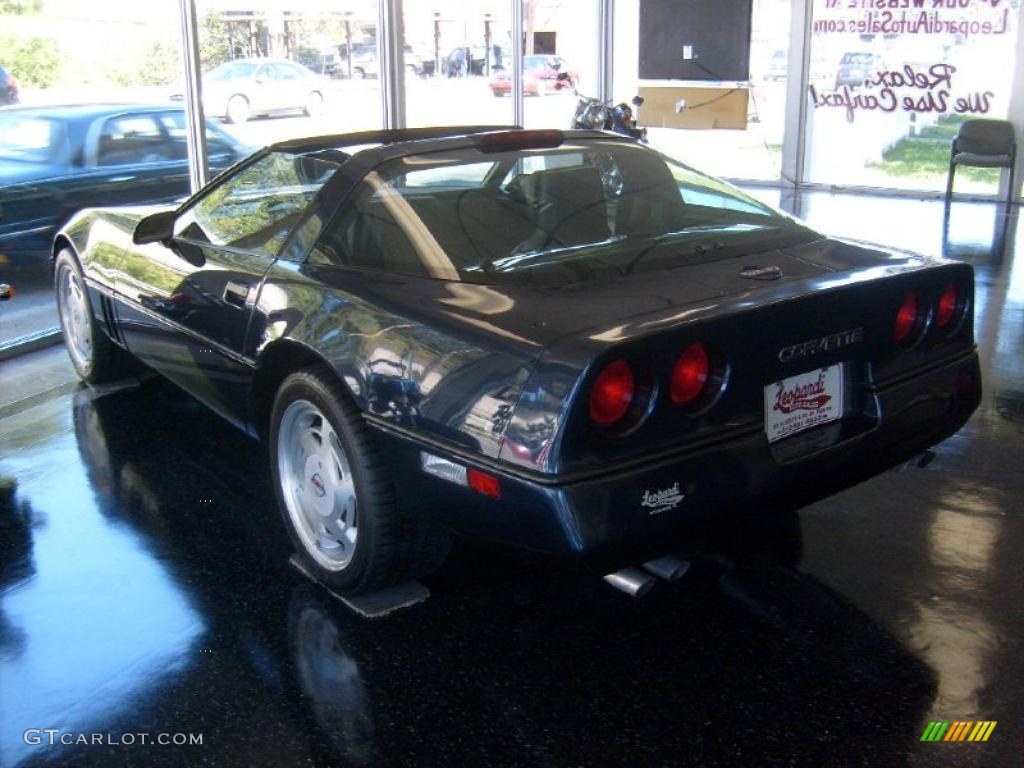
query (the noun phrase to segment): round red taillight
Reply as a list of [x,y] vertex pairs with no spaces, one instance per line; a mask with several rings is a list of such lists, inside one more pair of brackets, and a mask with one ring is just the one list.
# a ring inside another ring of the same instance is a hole
[[633,401],[636,389],[634,373],[628,363],[623,360],[616,360],[605,367],[597,377],[591,391],[589,404],[591,419],[600,426],[609,426],[617,422],[627,414]]
[[955,284],[951,283],[946,288],[940,297],[938,302],[935,321],[938,328],[947,328],[955,318],[959,301],[959,293]]
[[710,369],[709,357],[702,343],[694,343],[687,347],[677,361],[673,370],[671,382],[671,396],[674,403],[682,405],[690,403],[697,399],[704,390],[709,377]]
[[894,336],[897,343],[903,344],[910,340],[918,324],[919,318],[918,310],[919,304],[918,298],[916,293],[911,292],[906,295],[897,313],[894,329]]

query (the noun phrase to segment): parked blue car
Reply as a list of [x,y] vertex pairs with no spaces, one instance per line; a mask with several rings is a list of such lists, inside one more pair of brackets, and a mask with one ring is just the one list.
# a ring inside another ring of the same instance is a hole
[[18,103],[19,97],[18,84],[12,75],[0,65],[0,106],[5,106]]
[[[174,105],[104,105],[17,107],[0,110],[0,252],[10,257],[51,251],[53,234],[76,212],[86,207],[173,201],[190,193],[184,109]],[[210,173],[217,173],[250,154],[248,149],[212,122],[207,122]]]

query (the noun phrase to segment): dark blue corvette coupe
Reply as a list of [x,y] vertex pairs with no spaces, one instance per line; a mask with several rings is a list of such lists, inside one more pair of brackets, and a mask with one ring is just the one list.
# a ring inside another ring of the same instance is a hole
[[54,246],[56,288],[66,344],[79,375],[91,384],[111,380],[139,360],[163,374],[235,424],[266,441],[282,515],[305,568],[339,592],[359,593],[423,574],[441,563],[452,530],[582,558],[633,592],[644,586],[637,563],[664,574],[673,554],[685,549],[690,525],[751,509],[763,515],[806,504],[902,462],[959,429],[980,402],[981,383],[972,327],[973,275],[971,267],[829,239],[719,182],[620,136],[598,132],[459,128],[375,132],[282,142],[253,154],[176,209],[109,208],[83,211],[58,233]]

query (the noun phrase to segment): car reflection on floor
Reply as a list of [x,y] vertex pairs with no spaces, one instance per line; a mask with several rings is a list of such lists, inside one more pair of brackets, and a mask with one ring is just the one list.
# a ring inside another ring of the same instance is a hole
[[[540,556],[462,543],[448,566],[428,581],[434,595],[426,603],[383,620],[367,622],[287,568],[287,549],[265,473],[263,450],[164,382],[152,379],[137,388],[95,396],[88,389],[8,420],[17,454],[0,453],[0,465],[23,478],[22,493],[49,522],[32,534],[36,575],[4,587],[2,604],[11,624],[25,629],[22,651],[0,657],[4,740],[19,747],[3,756],[10,765],[41,756],[72,764],[104,764],[134,748],[133,761],[170,765],[199,758],[219,764],[430,765],[639,764],[733,762],[738,748],[762,765],[797,753],[806,764],[827,765],[851,757],[891,765],[903,762],[936,689],[934,674],[862,611],[800,569],[801,527],[797,516],[730,520],[705,531],[700,555],[684,582],[661,586],[644,601],[632,602],[570,565],[537,561]],[[25,728],[59,726],[88,731],[204,733],[203,746],[140,752],[141,747],[25,747],[19,735]],[[60,481],[27,467],[54,454],[63,461]],[[63,652],[58,676],[39,671]],[[68,423],[69,431],[39,429],[40,422]],[[102,689],[102,704],[83,689]],[[59,552],[49,537],[61,530]],[[113,687],[97,677],[124,681]]]
[[[192,644],[205,632],[204,619],[195,611],[189,594],[169,576],[167,565],[151,555],[141,534],[119,522],[114,525],[91,496],[103,493],[75,459],[75,442],[64,440],[63,450],[31,442],[37,424],[5,421],[5,440],[16,452],[3,456],[4,472],[19,478],[18,502],[3,509],[4,556],[13,556],[0,584],[2,630],[0,670],[0,764],[17,765],[36,749],[22,738],[26,728],[58,728],[79,730],[112,720],[120,711],[152,696],[190,668]],[[49,407],[51,417],[66,423],[68,401],[58,413]]]

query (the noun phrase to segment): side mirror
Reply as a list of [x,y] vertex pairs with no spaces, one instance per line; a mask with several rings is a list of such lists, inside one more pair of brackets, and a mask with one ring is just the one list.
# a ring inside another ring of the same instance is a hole
[[137,224],[133,234],[133,242],[138,245],[161,242],[166,244],[172,237],[176,215],[175,211],[162,211],[142,218]]
[[640,107],[645,101],[643,97],[637,95],[632,98],[631,103],[636,107]]

